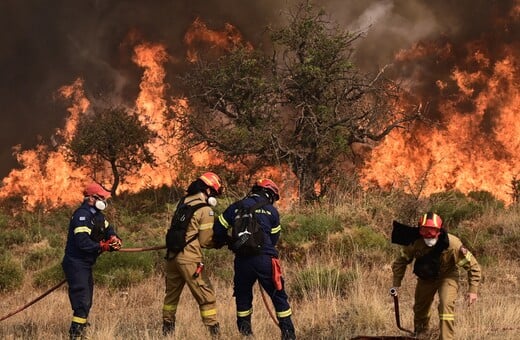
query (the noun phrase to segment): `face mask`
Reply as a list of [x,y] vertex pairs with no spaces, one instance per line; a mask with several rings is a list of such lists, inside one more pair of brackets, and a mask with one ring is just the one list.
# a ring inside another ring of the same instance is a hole
[[215,197],[211,196],[210,195],[207,199],[207,202],[210,206],[215,207],[217,204],[217,199]]
[[433,247],[437,242],[438,239],[436,238],[424,238],[424,240],[425,244],[429,247]]
[[95,208],[101,211],[105,210],[107,206],[108,205],[106,201],[102,200],[96,199],[95,204]]

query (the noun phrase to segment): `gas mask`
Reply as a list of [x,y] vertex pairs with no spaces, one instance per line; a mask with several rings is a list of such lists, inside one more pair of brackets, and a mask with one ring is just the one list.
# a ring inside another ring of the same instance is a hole
[[105,210],[108,205],[107,201],[99,197],[94,197],[95,201],[94,205],[97,210],[101,211]]
[[438,239],[439,238],[424,238],[424,240],[425,244],[429,247],[432,247],[437,243]]
[[207,198],[207,202],[211,207],[215,207],[217,204],[217,200],[214,196],[210,196]]

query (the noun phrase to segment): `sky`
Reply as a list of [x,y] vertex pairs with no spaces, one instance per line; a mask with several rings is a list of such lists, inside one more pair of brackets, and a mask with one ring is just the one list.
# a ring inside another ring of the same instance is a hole
[[[116,97],[132,103],[138,91],[140,71],[131,60],[131,52],[124,48],[123,42],[130,31],[137,30],[146,41],[164,43],[173,59],[168,71],[171,78],[178,71],[186,51],[182,41],[185,31],[197,16],[212,29],[222,30],[224,23],[231,23],[241,31],[245,39],[256,45],[260,44],[267,25],[277,25],[283,22],[283,13],[294,6],[294,0],[269,0],[255,1],[233,0],[55,0],[51,2],[40,0],[1,0],[0,5],[0,178],[4,177],[18,164],[12,154],[14,146],[20,145],[22,149],[31,149],[39,142],[47,143],[57,128],[63,127],[67,114],[67,103],[57,98],[56,93],[61,86],[68,85],[78,78],[84,79],[87,97],[105,96]],[[515,0],[436,0],[321,0],[313,3],[325,10],[339,26],[351,31],[364,30],[366,36],[359,44],[356,56],[359,66],[368,69],[377,68],[391,62],[399,50],[408,48],[418,41],[448,35],[455,41],[468,39],[489,27],[490,16],[508,12]]]

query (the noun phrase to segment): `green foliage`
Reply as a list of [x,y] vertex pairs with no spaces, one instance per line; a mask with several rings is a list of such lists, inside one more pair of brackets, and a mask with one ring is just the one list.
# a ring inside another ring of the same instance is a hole
[[31,270],[35,270],[47,267],[50,263],[60,258],[63,253],[63,250],[49,247],[41,248],[30,251],[23,259],[23,268]]
[[77,131],[68,145],[71,159],[79,165],[88,162],[92,169],[103,168],[106,161],[112,170],[114,178],[113,186],[111,192],[114,197],[120,180],[124,181],[126,175],[137,170],[144,164],[153,164],[155,160],[147,145],[156,134],[140,121],[137,113],[131,112],[122,107],[99,108],[89,115],[82,115],[78,124]]
[[303,298],[317,294],[321,296],[340,297],[347,293],[352,284],[356,279],[357,273],[353,271],[342,271],[335,268],[327,268],[321,267],[315,267],[307,268],[298,272],[295,279],[291,283],[290,289],[292,298]]
[[28,237],[26,233],[23,230],[19,229],[4,229],[0,230],[0,248],[6,248],[12,245],[19,244],[17,245],[22,244],[27,241]]
[[440,215],[443,220],[443,224],[448,228],[459,225],[458,224],[462,221],[480,216],[484,210],[484,206],[470,199],[460,191],[454,190],[438,193],[430,195],[430,200],[432,203],[430,210]]
[[101,285],[105,285],[112,288],[118,288],[127,287],[140,282],[153,272],[156,266],[156,257],[154,252],[149,252],[127,253],[119,253],[115,252],[102,254],[98,259],[93,271],[97,283]]
[[0,292],[7,292],[12,291],[20,287],[23,281],[24,274],[20,264],[14,261],[8,256],[3,256],[0,260]]
[[322,212],[317,212],[311,215],[299,215],[282,217],[283,235],[284,242],[290,245],[295,245],[310,241],[323,242],[327,239],[328,235],[343,230],[343,226],[340,217]]
[[61,281],[65,279],[65,276],[60,262],[35,274],[33,280],[34,285],[39,288],[45,288],[56,285]]
[[[224,160],[243,165],[247,176],[258,170],[261,166],[279,164],[287,166],[298,179],[300,199],[304,202],[315,201],[338,178],[345,177],[345,171],[340,173],[335,169],[344,168],[346,159],[352,161],[353,154],[350,147],[355,143],[369,139],[380,140],[402,122],[414,120],[417,116],[409,112],[396,113],[392,102],[397,96],[398,88],[387,77],[362,74],[353,64],[355,45],[363,34],[346,32],[330,21],[325,13],[309,4],[301,4],[284,20],[285,26],[269,29],[272,51],[255,50],[248,47],[238,46],[214,62],[198,62],[183,80],[190,94],[190,103],[193,110],[189,115],[178,116],[186,128],[185,144],[194,145],[202,144],[218,152]],[[315,189],[318,184],[322,190],[318,193]]]

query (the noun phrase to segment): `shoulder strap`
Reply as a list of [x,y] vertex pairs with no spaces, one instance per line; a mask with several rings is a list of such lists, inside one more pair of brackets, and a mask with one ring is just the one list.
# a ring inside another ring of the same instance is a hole
[[[199,209],[205,206],[208,206],[208,204],[204,202],[203,203],[199,203],[191,207],[193,208],[193,213]],[[187,239],[186,245],[190,243],[195,240],[198,236],[198,233],[197,233],[193,236],[188,240]]]

